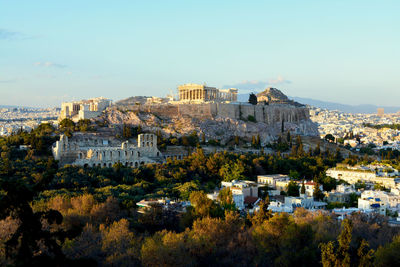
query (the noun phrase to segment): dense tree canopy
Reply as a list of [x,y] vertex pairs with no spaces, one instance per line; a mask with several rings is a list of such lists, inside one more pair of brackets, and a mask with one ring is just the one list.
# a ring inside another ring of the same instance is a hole
[[[237,154],[225,152],[205,154],[200,146],[190,156],[181,160],[169,160],[163,164],[150,164],[134,169],[117,164],[110,168],[87,168],[72,166],[59,167],[52,157],[50,148],[60,132],[46,123],[29,133],[22,131],[12,136],[0,139],[0,265],[49,265],[128,266],[216,266],[329,266],[338,260],[343,267],[348,264],[366,266],[372,263],[378,266],[396,265],[399,261],[396,252],[399,245],[398,230],[390,227],[383,216],[351,215],[341,230],[340,223],[328,212],[310,212],[298,207],[293,214],[273,214],[268,210],[269,198],[261,200],[258,210],[251,214],[244,214],[237,211],[230,190],[221,190],[217,201],[210,200],[205,194],[210,193],[224,181],[236,179],[256,180],[256,175],[281,173],[290,175],[293,180],[288,191],[289,195],[296,195],[300,191],[296,181],[313,180],[328,190],[336,187],[336,180],[326,176],[324,171],[342,160],[337,154],[318,150],[305,152],[299,138],[285,137],[281,140],[294,147],[289,154]],[[190,200],[192,205],[183,212],[175,212],[155,205],[146,213],[139,213],[136,205],[141,199],[164,198]],[[198,146],[200,141],[197,134],[193,133],[177,142]],[[70,130],[91,125],[85,122],[74,124],[64,120],[62,127]],[[353,157],[344,161],[356,163],[364,159]],[[125,128],[125,139],[134,132]],[[20,150],[19,145],[29,145],[28,151]]]

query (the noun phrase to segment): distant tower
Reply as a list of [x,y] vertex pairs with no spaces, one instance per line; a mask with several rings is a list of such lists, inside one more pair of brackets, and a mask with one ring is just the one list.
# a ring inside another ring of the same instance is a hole
[[377,114],[379,117],[383,117],[384,115],[384,108],[378,108],[377,110]]

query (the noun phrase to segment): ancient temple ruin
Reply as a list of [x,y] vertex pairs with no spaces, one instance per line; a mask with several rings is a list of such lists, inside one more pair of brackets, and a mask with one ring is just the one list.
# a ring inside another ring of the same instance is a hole
[[237,96],[238,90],[234,88],[226,89],[218,89],[215,87],[210,87],[205,85],[195,84],[189,83],[191,84],[186,84],[178,86],[179,101],[182,102],[213,102],[211,101],[218,102],[237,102]]
[[60,140],[54,144],[52,150],[54,158],[59,161],[61,166],[68,164],[74,165],[78,165],[86,167],[111,167],[118,162],[126,166],[137,167],[144,164],[162,162],[163,158],[157,147],[157,136],[153,134],[138,134],[137,144],[126,141],[122,142],[115,138],[100,136],[92,134],[75,133],[70,139],[65,135],[61,135]]

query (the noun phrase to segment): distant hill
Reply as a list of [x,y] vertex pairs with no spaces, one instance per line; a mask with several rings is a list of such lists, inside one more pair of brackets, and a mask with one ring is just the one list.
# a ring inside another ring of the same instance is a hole
[[4,105],[0,105],[0,108],[18,108],[18,106]]
[[25,106],[9,105],[0,105],[0,109],[3,108],[11,109],[14,108],[18,108],[33,109],[40,109],[43,107],[31,107]]
[[[337,110],[348,113],[361,113],[372,114],[377,113],[377,108],[384,108],[385,113],[395,113],[400,111],[400,107],[392,106],[378,106],[370,104],[354,105],[350,105],[333,102],[324,101],[307,98],[297,97],[288,97],[291,99],[302,104],[303,104],[330,110]],[[238,102],[247,102],[250,94],[246,94],[238,94]]]
[[305,104],[313,106],[330,110],[338,110],[343,112],[352,113],[377,113],[377,108],[384,108],[385,113],[395,113],[399,111],[400,111],[400,107],[388,106],[378,106],[370,104],[354,105],[349,105],[332,102],[322,101],[313,99],[297,97],[289,97],[292,99],[303,104]]

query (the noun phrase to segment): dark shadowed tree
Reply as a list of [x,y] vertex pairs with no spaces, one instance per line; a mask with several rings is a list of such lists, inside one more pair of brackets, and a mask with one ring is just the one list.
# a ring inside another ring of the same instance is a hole
[[253,105],[257,105],[257,97],[254,93],[250,93],[249,97],[248,102]]

